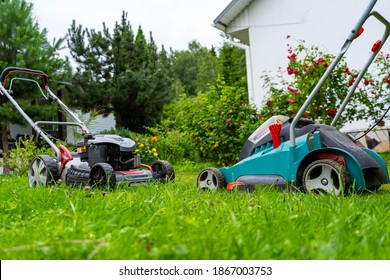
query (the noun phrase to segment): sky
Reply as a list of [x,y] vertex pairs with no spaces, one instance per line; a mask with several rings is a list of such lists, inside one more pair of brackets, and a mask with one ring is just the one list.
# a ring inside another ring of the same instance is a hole
[[160,49],[163,44],[166,49],[181,50],[187,49],[188,43],[193,40],[197,40],[201,45],[209,48],[212,46],[219,46],[223,41],[220,31],[211,25],[214,20],[232,0],[118,0],[27,0],[34,5],[33,13],[39,24],[41,29],[46,28],[48,32],[48,38],[51,42],[54,38],[64,37],[72,22],[74,20],[85,28],[103,30],[103,21],[112,32],[115,23],[121,20],[122,11],[128,12],[128,19],[135,33],[140,25],[146,37],[149,38],[149,32],[152,32],[153,39]]

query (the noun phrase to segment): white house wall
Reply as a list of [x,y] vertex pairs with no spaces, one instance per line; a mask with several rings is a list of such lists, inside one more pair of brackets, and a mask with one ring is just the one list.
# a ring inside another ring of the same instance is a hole
[[[95,135],[108,130],[115,128],[115,118],[113,114],[109,114],[108,116],[104,117],[103,115],[99,115],[91,119],[91,113],[83,113],[80,111],[76,110],[76,113],[81,120],[85,123],[91,133]],[[75,144],[82,139],[81,132],[79,128],[72,126],[67,126],[67,137],[66,142]]]
[[32,128],[29,126],[23,126],[15,124],[11,124],[9,125],[10,133],[10,137],[14,139],[16,139],[19,137],[17,136],[30,135],[32,134]]
[[[297,39],[302,39],[306,41],[305,46],[319,46],[322,51],[337,54],[350,32],[370,1],[365,0],[258,0],[253,2],[248,8],[247,19],[249,23],[250,53],[252,61],[252,76],[254,93],[252,102],[258,105],[263,101],[265,92],[263,88],[263,82],[261,78],[264,72],[270,70],[276,73],[279,66],[284,71],[288,63],[287,43],[294,45],[294,39],[286,40],[287,34]],[[364,64],[373,44],[380,38],[383,32],[383,26],[372,18],[364,24],[365,32],[352,45],[346,56],[351,69],[359,69]],[[390,0],[379,0],[374,9],[390,20]],[[386,53],[390,52],[390,41],[381,49]]]

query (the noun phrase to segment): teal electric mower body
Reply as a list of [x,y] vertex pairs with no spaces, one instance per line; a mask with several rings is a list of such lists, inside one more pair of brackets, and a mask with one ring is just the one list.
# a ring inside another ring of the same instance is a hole
[[[389,182],[389,176],[386,164],[380,155],[369,149],[360,147],[351,139],[334,127],[361,79],[390,34],[390,23],[381,15],[373,9],[377,0],[372,0],[367,8],[349,35],[341,50],[311,93],[294,118],[290,118],[283,116],[274,116],[261,125],[248,139],[241,150],[238,163],[230,167],[222,168],[205,168],[198,174],[197,185],[200,189],[213,189],[223,188],[232,189],[239,186],[251,189],[257,185],[271,185],[286,189],[327,192],[337,194],[346,193],[353,189],[357,191],[374,190]],[[381,39],[374,43],[368,59],[346,96],[331,125],[317,124],[310,120],[301,118],[304,113],[325,81],[333,71],[352,43],[363,31],[362,25],[370,17],[374,17],[386,27]]]

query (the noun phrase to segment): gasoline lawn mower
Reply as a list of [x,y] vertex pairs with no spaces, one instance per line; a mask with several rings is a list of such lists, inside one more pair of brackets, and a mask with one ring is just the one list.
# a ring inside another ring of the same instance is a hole
[[[136,151],[136,144],[133,140],[116,135],[108,135],[102,134],[92,135],[85,124],[80,119],[77,114],[67,107],[49,88],[49,76],[40,70],[36,70],[13,67],[7,67],[0,75],[0,93],[7,98],[35,131],[37,138],[43,139],[54,151],[54,157],[45,154],[39,155],[32,159],[28,172],[29,186],[47,185],[58,181],[77,186],[107,186],[112,187],[120,183],[124,185],[155,181],[164,182],[173,181],[175,176],[174,169],[168,161],[162,160],[157,160],[150,165],[142,164],[140,156]],[[12,86],[15,80],[20,80],[35,83],[46,100],[54,101],[61,107],[62,111],[70,121],[40,121],[34,122],[19,105],[13,95]],[[81,130],[82,140],[77,143],[77,152],[70,152],[67,147],[61,144],[57,146],[50,135],[41,127],[47,125],[53,125],[76,126]],[[17,74],[27,76],[31,75],[41,77],[46,91],[43,91],[40,83],[33,79],[18,76]],[[7,80],[12,76],[9,87],[5,88]]]

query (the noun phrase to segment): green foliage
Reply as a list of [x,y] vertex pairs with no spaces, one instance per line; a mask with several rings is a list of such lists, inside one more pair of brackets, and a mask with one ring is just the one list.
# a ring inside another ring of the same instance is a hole
[[216,86],[210,84],[208,91],[198,93],[197,97],[188,97],[184,94],[169,107],[167,106],[166,117],[169,121],[167,125],[182,132],[184,137],[191,140],[195,148],[194,153],[197,151],[203,160],[215,162],[221,165],[228,165],[236,162],[243,144],[247,138],[259,124],[259,118],[255,109],[248,102],[247,92],[242,88],[237,88],[226,85],[224,81],[219,79]]
[[[24,0],[11,0],[7,1],[0,1],[0,72],[10,66],[23,68],[27,68],[41,70],[49,74],[52,79],[63,81],[69,77],[71,70],[69,61],[60,57],[58,51],[63,47],[64,39],[60,38],[49,43],[46,37],[47,33],[46,29],[40,30],[38,23],[32,14],[33,9],[33,5]],[[35,85],[31,87],[32,83],[27,83],[19,80],[14,83],[12,88],[14,97],[31,118],[44,118],[46,116],[52,116],[55,107],[39,100],[41,97],[40,92]],[[26,124],[25,120],[21,115],[5,97],[1,95],[0,100],[0,123],[3,139],[7,139],[8,129],[9,123]],[[3,141],[4,152],[8,152],[8,141]],[[27,78],[24,76],[18,74],[18,77]],[[9,171],[6,165],[5,172]],[[34,75],[28,75],[31,79]],[[11,84],[8,79],[7,85]]]
[[[52,79],[60,80],[64,80],[68,78],[70,73],[70,65],[67,59],[60,58],[58,51],[63,47],[64,37],[53,41],[51,45],[47,39],[47,29],[41,29],[32,14],[33,8],[33,4],[29,3],[24,0],[0,1],[0,3],[0,37],[0,70],[10,66],[35,69],[41,70],[49,74]],[[1,116],[0,121],[3,124],[8,124],[8,115]],[[36,96],[31,96],[31,91],[21,99],[31,99]],[[10,115],[20,115],[14,113]]]
[[159,150],[155,147],[157,147],[158,136],[153,136],[149,137],[148,135],[138,134],[137,134],[135,138],[132,140],[135,140],[137,144],[137,148],[134,152],[140,154],[141,160],[142,163],[151,165],[152,163],[160,158]]
[[[278,74],[277,79],[272,78],[268,72],[263,77],[265,81],[264,87],[268,90],[268,95],[265,99],[261,112],[264,118],[268,118],[275,114],[290,116],[294,117],[331,63],[334,58],[333,55],[324,53],[317,47],[306,48],[303,41],[298,41],[298,45],[294,48],[288,44],[288,56],[289,62],[287,68],[287,73],[290,79],[285,79],[281,70]],[[323,85],[303,116],[309,118],[317,122],[330,124],[336,114],[338,109],[358,74],[358,70],[349,70],[345,60],[341,61]],[[348,121],[367,119],[372,119],[374,114],[367,114],[367,112],[381,111],[384,107],[377,102],[373,102],[372,98],[374,89],[369,90],[370,78],[366,78],[354,93],[339,123],[342,124]],[[376,99],[384,90],[385,81],[382,76],[382,83],[372,83],[372,87],[379,87]],[[367,73],[366,77],[373,76]]]
[[389,189],[383,189],[375,193],[341,197],[282,192],[272,189],[258,187],[253,194],[226,191],[212,192],[199,191],[195,185],[196,173],[183,170],[172,184],[150,184],[127,187],[123,186],[111,191],[87,190],[56,183],[50,188],[29,188],[26,177],[0,176],[0,196],[2,200],[0,207],[0,259],[37,260],[82,260],[86,259],[103,260],[269,260],[388,260],[390,253],[390,232]]
[[384,151],[386,152],[381,152],[380,155],[385,161],[388,166],[390,165],[390,151]]
[[[197,151],[197,147],[184,131],[180,131],[179,129],[173,128],[174,126],[171,119],[163,119],[160,124],[152,128],[148,128],[149,131],[159,139],[155,143],[161,157],[163,159],[167,160],[172,163],[182,163],[199,162],[200,160],[199,155]],[[166,105],[166,112],[171,112],[172,105]]]
[[219,75],[223,78],[227,85],[238,87],[247,88],[246,58],[245,55],[246,55],[244,50],[237,47],[233,46],[228,43],[224,43],[222,47],[219,50],[218,63]]
[[169,59],[165,50],[158,51],[151,35],[148,43],[140,26],[135,35],[124,11],[120,22],[117,22],[112,32],[103,24],[103,31],[90,30],[79,25],[74,22],[69,30],[69,38],[68,43],[71,53],[77,64],[77,71],[72,82],[77,86],[74,91],[73,105],[88,111],[94,108],[105,114],[112,112],[115,116],[117,128],[123,127],[139,132],[144,131],[144,126],[154,125],[161,115],[164,104],[172,100],[174,96],[174,81]]
[[202,47],[197,41],[191,41],[188,45],[188,50],[178,51],[174,51],[171,56],[173,69],[176,76],[181,87],[176,92],[179,94],[186,93],[187,95],[194,96],[199,92],[203,92],[208,90],[208,85],[211,84],[215,85],[218,76],[222,77],[227,85],[242,88],[247,88],[245,51],[229,44],[225,43],[217,50],[213,47],[209,49]]
[[191,41],[188,45],[188,50],[178,51],[174,51],[171,56],[173,70],[183,89],[183,91],[189,95],[195,95],[200,91],[206,91],[209,83],[215,84],[218,73],[217,61],[218,59],[214,49],[209,50],[205,47],[202,47],[197,41]]
[[20,175],[25,175],[27,174],[30,163],[35,156],[43,154],[54,156],[54,151],[50,148],[46,146],[38,147],[35,143],[32,138],[24,137],[26,138],[19,138],[16,143],[16,147],[10,150],[6,156],[4,157],[11,170],[11,174]]

